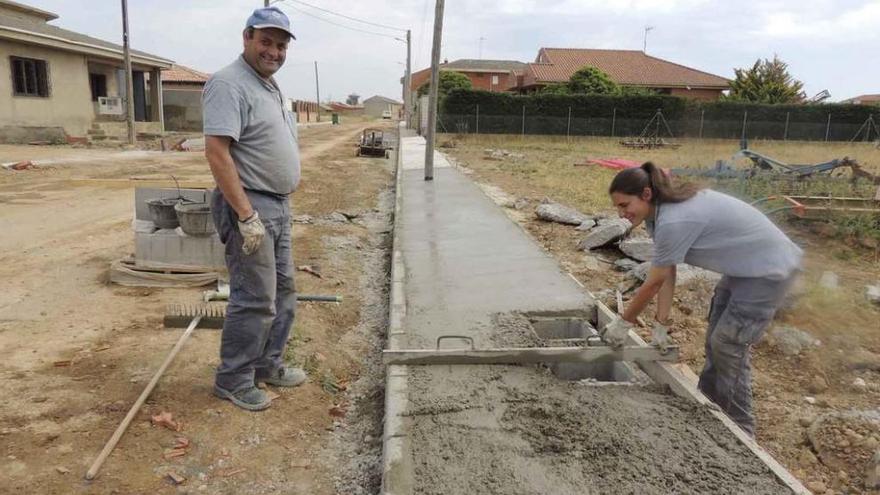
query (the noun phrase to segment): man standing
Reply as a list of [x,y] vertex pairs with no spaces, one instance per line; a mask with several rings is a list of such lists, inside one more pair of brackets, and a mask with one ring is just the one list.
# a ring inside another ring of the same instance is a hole
[[276,7],[256,9],[247,21],[243,36],[244,52],[236,61],[214,74],[206,84],[203,95],[204,129],[207,159],[218,187],[212,197],[213,218],[225,250],[231,289],[220,349],[221,362],[216,372],[214,394],[248,410],[263,410],[271,405],[267,395],[255,385],[260,382],[283,387],[297,386],[305,381],[306,375],[301,369],[286,367],[282,359],[295,314],[295,300],[292,264],[289,195],[296,189],[300,176],[300,162],[295,123],[286,109],[281,91],[272,76],[283,66],[290,39],[295,39],[287,16]]

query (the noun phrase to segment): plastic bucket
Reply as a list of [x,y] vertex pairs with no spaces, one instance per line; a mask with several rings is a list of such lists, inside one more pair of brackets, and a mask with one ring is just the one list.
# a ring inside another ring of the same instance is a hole
[[146,201],[152,221],[158,229],[175,229],[179,224],[175,209],[175,205],[180,201],[179,198],[163,198],[159,199],[152,199]]
[[210,207],[208,203],[178,203],[174,207],[179,224],[181,228],[187,235],[196,236],[207,236],[213,234],[215,229]]

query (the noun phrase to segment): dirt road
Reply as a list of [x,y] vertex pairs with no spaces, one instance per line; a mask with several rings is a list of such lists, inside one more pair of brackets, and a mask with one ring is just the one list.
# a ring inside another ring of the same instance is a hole
[[[5,358],[0,370],[4,400],[0,406],[0,479],[5,490],[27,493],[171,493],[178,490],[166,476],[172,471],[186,478],[185,486],[213,493],[336,492],[336,485],[371,476],[369,458],[377,456],[378,436],[372,416],[382,414],[372,406],[376,399],[362,354],[378,344],[384,316],[381,312],[391,171],[390,160],[355,158],[352,144],[362,124],[302,129],[303,181],[293,200],[295,213],[314,215],[315,225],[294,225],[294,263],[320,266],[322,280],[298,271],[297,283],[301,292],[342,294],[346,301],[340,305],[302,304],[299,309],[290,357],[309,368],[311,382],[293,391],[281,390],[271,409],[261,414],[247,414],[209,395],[220,332],[199,329],[189,341],[94,482],[86,484],[81,477],[180,334],[160,326],[165,304],[197,301],[199,290],[123,288],[106,283],[109,263],[133,252],[131,224],[134,191],[127,177],[166,177],[170,173],[185,181],[211,180],[203,154],[16,146],[0,146],[0,162],[36,159],[41,169],[16,172],[0,171],[0,276],[0,344]],[[183,425],[179,433],[150,424],[150,416],[168,411]],[[332,223],[321,218],[339,209],[357,216],[351,223]],[[180,435],[189,439],[184,457],[165,457]],[[344,478],[338,475],[341,462],[356,464]],[[348,444],[352,431],[357,434],[357,448]],[[371,434],[376,440],[365,445],[362,436]]]

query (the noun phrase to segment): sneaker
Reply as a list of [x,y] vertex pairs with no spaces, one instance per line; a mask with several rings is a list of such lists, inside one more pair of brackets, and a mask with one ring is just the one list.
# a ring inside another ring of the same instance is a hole
[[258,411],[266,409],[271,405],[271,401],[265,392],[255,387],[242,389],[236,392],[231,392],[216,385],[214,387],[214,393],[218,398],[229,400],[237,406],[250,411]]
[[305,382],[307,377],[306,373],[301,368],[295,368],[281,367],[269,376],[265,377],[256,377],[255,381],[259,383],[265,383],[271,385],[282,387],[295,387]]

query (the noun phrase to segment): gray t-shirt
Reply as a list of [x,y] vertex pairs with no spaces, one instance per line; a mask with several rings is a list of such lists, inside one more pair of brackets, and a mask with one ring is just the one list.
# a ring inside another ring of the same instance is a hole
[[675,265],[683,262],[733,277],[784,279],[800,266],[803,251],[762,213],[750,205],[733,197],[707,189],[699,192],[692,198],[680,203],[665,203],[659,206],[655,220],[647,223],[654,240],[654,256],[652,262],[653,266],[666,266]]
[[274,79],[266,80],[260,77],[240,56],[235,62],[215,73],[206,83],[202,97],[203,107],[204,135],[227,136],[233,139],[229,150],[237,169],[244,189],[283,195],[291,194],[297,187],[300,177],[300,161],[295,120],[284,106],[284,99]]

